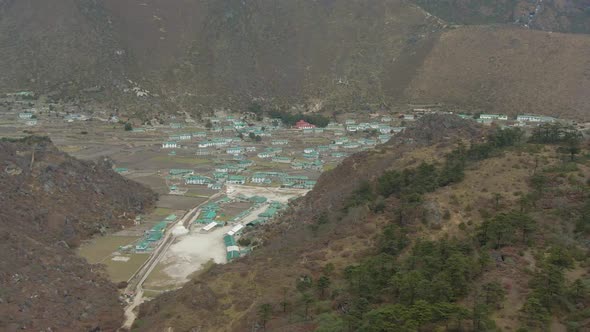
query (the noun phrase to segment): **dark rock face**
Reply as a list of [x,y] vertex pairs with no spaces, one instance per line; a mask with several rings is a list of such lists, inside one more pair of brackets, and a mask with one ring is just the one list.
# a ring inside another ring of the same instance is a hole
[[157,197],[150,189],[122,177],[103,165],[77,160],[61,152],[46,138],[32,137],[17,141],[0,141],[0,290],[0,331],[23,330],[86,331],[95,329],[106,331],[116,330],[120,325],[123,315],[115,285],[111,284],[101,273],[101,269],[90,265],[73,253],[72,248],[78,246],[80,242],[105,227],[114,231],[130,221],[118,218],[125,212],[130,217],[153,205]]

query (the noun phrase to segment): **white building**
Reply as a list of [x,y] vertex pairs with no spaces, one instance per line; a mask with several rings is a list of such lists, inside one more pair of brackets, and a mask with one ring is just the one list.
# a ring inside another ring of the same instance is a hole
[[508,116],[507,115],[499,114],[481,114],[479,118],[481,119],[488,120],[497,120],[506,121],[508,120]]
[[19,118],[21,119],[28,120],[26,119],[31,119],[33,117],[33,113],[29,112],[21,112],[23,113],[19,113]]
[[170,142],[166,142],[162,143],[162,148],[165,149],[177,148],[178,146],[177,142],[173,142],[169,141]]
[[522,122],[533,122],[537,123],[546,122],[551,122],[555,121],[555,119],[551,117],[546,116],[532,115],[518,115],[517,117],[517,121]]

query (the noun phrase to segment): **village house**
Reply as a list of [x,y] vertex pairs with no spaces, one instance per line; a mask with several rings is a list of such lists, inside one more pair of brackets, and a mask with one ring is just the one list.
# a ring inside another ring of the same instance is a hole
[[318,145],[316,148],[317,151],[320,152],[325,152],[329,151],[330,147],[327,145]]
[[211,150],[203,148],[199,148],[198,150],[197,148],[196,155],[199,156],[208,156],[212,154]]
[[333,122],[331,122],[327,125],[326,129],[331,130],[343,130],[344,128],[341,124]]
[[246,152],[256,152],[257,148],[254,146],[249,146],[245,148],[246,150]]
[[239,173],[245,170],[245,167],[241,165],[230,164],[226,166],[227,168],[227,172],[231,174],[234,173]]
[[391,139],[391,135],[383,134],[384,135],[379,135],[379,137],[378,138],[381,143],[385,143],[389,141]]
[[308,159],[315,159],[319,158],[319,153],[317,151],[313,151],[308,153],[303,153],[303,158]]
[[33,117],[33,113],[29,112],[23,112],[18,114],[19,118],[24,120],[31,119]]
[[170,169],[169,171],[169,175],[175,177],[189,176],[194,174],[194,171],[191,169]]
[[170,138],[168,139],[176,141],[185,140],[191,140],[192,137],[191,134],[180,134],[176,135],[172,135],[168,137]]
[[359,142],[349,142],[347,143],[346,143],[342,146],[346,149],[353,149],[358,148],[361,146],[357,143]]
[[246,180],[246,178],[245,176],[237,175],[230,175],[227,180],[227,183],[232,184],[245,184]]
[[373,139],[370,139],[366,138],[359,142],[361,143],[361,144],[369,146],[373,146],[377,144],[377,141]]
[[244,168],[250,167],[254,165],[254,162],[251,160],[243,159],[245,160],[239,160],[237,164],[242,167],[246,167]]
[[211,183],[213,184],[209,184],[208,187],[209,188],[213,190],[221,190],[223,186],[223,184],[221,183]]
[[267,148],[266,150],[257,154],[258,157],[262,159],[268,158],[272,158],[272,157],[277,155],[282,152],[282,149],[280,148]]
[[382,126],[379,128],[379,132],[382,134],[388,134],[392,132],[392,127],[388,126]]
[[346,153],[342,152],[333,152],[331,155],[332,157],[337,158],[344,158],[348,155]]
[[357,132],[359,129],[358,125],[347,125],[346,130],[350,132]]
[[244,149],[241,147],[230,147],[226,149],[226,153],[229,154],[240,154],[244,152]]
[[507,115],[499,114],[481,114],[479,118],[480,119],[498,120],[502,121],[506,121],[508,120],[508,116]]
[[517,121],[522,122],[528,122],[543,123],[554,122],[555,120],[554,118],[546,116],[534,115],[528,115],[524,114],[526,115],[518,115],[517,117]]
[[483,118],[479,118],[475,120],[477,121],[476,122],[480,124],[489,125],[493,123],[495,121],[492,119],[487,118],[481,119]]
[[170,142],[166,142],[162,143],[162,148],[165,149],[177,148],[178,146],[177,142],[173,142],[169,141]]
[[316,128],[316,126],[307,122],[303,120],[299,120],[295,125],[295,128],[298,129],[311,129]]
[[216,166],[215,168],[215,172],[222,173],[227,173],[229,172],[228,165],[219,165],[221,166]]
[[256,173],[252,176],[251,181],[252,183],[263,184],[271,184],[272,182],[271,178],[262,173]]
[[291,164],[291,168],[296,170],[300,170],[304,169],[304,163],[299,161],[293,161]]
[[281,139],[279,140],[275,140],[271,141],[271,145],[288,145],[289,143],[289,141],[285,139]]
[[272,162],[281,163],[291,163],[291,158],[287,157],[279,156],[273,156],[271,160]]
[[304,128],[303,130],[303,134],[305,135],[309,135],[314,134],[314,129],[312,128]]
[[210,178],[202,176],[190,176],[185,179],[185,183],[188,185],[207,185],[213,182]]
[[344,137],[340,138],[337,138],[334,142],[334,144],[338,145],[342,145],[348,142],[349,141],[348,138]]
[[226,179],[229,175],[229,173],[227,171],[223,172],[214,171],[213,174],[214,179],[218,180],[222,179]]

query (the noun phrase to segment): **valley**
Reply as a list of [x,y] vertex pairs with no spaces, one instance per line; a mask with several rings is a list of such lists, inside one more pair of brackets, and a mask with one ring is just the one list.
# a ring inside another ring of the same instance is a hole
[[[81,243],[77,252],[91,264],[100,264],[111,282],[117,284],[125,314],[122,328],[131,329],[141,326],[147,312],[137,314],[143,302],[150,308],[152,302],[185,290],[196,279],[205,278],[225,264],[230,269],[239,268],[240,261],[266,255],[268,246],[302,241],[288,238],[301,236],[311,219],[317,218],[319,211],[336,210],[363,182],[375,177],[375,171],[398,165],[410,155],[421,160],[436,160],[460,139],[479,141],[486,129],[499,126],[533,131],[536,126],[560,123],[586,130],[586,124],[539,115],[522,114],[515,117],[502,114],[475,114],[464,112],[454,115],[438,106],[407,107],[405,112],[343,113],[332,119],[313,117],[309,121],[324,121],[320,127],[303,120],[308,115],[286,116],[280,113],[253,113],[254,106],[240,112],[217,111],[211,116],[195,120],[185,113],[167,116],[149,124],[139,125],[97,107],[73,109],[73,105],[44,104],[43,99],[19,101],[19,97],[10,97],[4,101],[13,107],[0,117],[0,135],[16,139],[28,135],[49,136],[57,147],[82,160],[106,160],[111,166],[112,171],[148,187],[160,196],[152,211],[134,216],[133,222],[118,230],[101,230],[101,234]],[[460,222],[460,211],[451,223],[440,230],[453,233]],[[436,116],[465,119],[460,124],[449,120],[425,122]],[[361,163],[365,166],[351,173],[351,164]],[[448,198],[435,204],[450,205]],[[434,150],[429,150],[432,142],[439,142]],[[368,244],[357,243],[359,251]],[[350,179],[343,183],[340,178]]]
[[79,0],[0,0],[0,331],[175,332],[399,332],[554,332],[590,332],[590,0]]

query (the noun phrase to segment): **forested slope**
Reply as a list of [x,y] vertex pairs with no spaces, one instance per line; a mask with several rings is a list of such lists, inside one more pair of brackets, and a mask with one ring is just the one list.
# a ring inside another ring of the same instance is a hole
[[[143,305],[137,326],[139,330],[156,330],[171,327],[179,332],[202,328],[211,331],[240,331],[257,326],[270,331],[378,331],[451,330],[528,329],[587,328],[590,295],[588,291],[588,221],[585,213],[590,203],[588,184],[590,170],[586,156],[587,147],[572,129],[562,127],[544,127],[526,138],[519,129],[472,130],[463,120],[435,116],[422,119],[414,129],[396,138],[397,143],[379,147],[362,158],[353,156],[333,171],[325,174],[311,194],[294,204],[291,211],[264,231],[245,233],[245,238],[265,244],[250,255],[230,264],[213,266],[182,288]],[[327,181],[341,171],[352,179],[368,170],[373,173],[352,185],[342,179]],[[398,157],[377,169],[375,159],[390,154]],[[460,136],[453,134],[461,123],[465,129]],[[411,150],[403,152],[403,145],[413,146]]]

